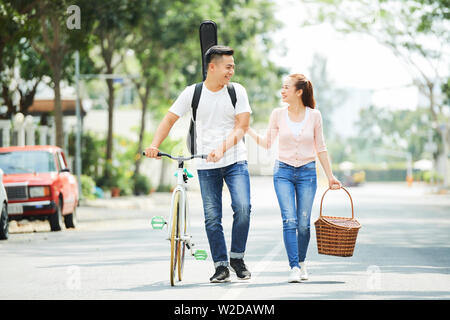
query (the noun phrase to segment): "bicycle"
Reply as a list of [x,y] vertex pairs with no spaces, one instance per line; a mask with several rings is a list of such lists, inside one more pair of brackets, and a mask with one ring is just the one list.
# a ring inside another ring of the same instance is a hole
[[[173,191],[172,195],[169,225],[162,216],[154,216],[151,222],[152,228],[161,230],[166,224],[168,227],[168,240],[170,240],[170,280],[171,286],[175,285],[176,270],[178,275],[178,280],[182,282],[182,277],[184,266],[184,262],[186,247],[197,260],[205,260],[207,255],[205,250],[196,250],[194,254],[192,247],[195,245],[191,242],[192,236],[188,234],[189,226],[189,210],[186,187],[189,178],[194,177],[184,166],[184,162],[196,158],[206,159],[208,155],[195,155],[188,157],[175,157],[169,154],[158,152],[158,157],[167,157],[170,159],[178,161],[178,168],[175,174],[177,178],[177,184]],[[144,150],[143,155],[146,155]]]

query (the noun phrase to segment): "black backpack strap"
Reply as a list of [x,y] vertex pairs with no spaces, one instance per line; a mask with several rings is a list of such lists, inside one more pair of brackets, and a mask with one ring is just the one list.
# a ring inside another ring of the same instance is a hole
[[[198,106],[202,90],[203,84],[203,82],[196,84],[194,93],[191,105],[193,114],[193,118],[195,122],[196,119],[196,113]],[[227,88],[227,89],[231,99],[233,107],[235,108],[237,100],[235,89],[233,85],[228,83]]]
[[196,84],[194,93],[191,104],[192,112],[192,117],[190,123],[189,131],[188,135],[187,140],[186,139],[188,149],[192,155],[196,154],[196,133],[195,126],[196,114],[200,98],[203,85],[203,83],[201,82]]
[[233,85],[230,82],[227,86],[228,92],[230,96],[234,109],[235,108],[237,100],[236,95],[235,89]]
[[[203,86],[203,82],[201,82],[196,84],[191,104],[192,112],[192,117],[189,129],[189,134],[187,140],[187,146],[189,150],[192,155],[196,154],[196,132],[195,128],[196,114]],[[237,100],[236,94],[234,86],[231,83],[227,85],[227,89],[233,106],[235,108]],[[245,137],[242,138],[245,144]]]
[[196,113],[198,106],[200,98],[203,85],[203,82],[201,82],[196,84],[194,93],[191,105],[192,111],[192,117],[195,122],[196,119]]

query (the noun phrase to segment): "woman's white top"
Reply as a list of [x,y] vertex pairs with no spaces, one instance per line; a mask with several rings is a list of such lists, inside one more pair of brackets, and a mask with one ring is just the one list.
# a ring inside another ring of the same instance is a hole
[[286,112],[287,122],[294,136],[299,136],[300,133],[304,125],[308,118],[309,114],[309,107],[306,107],[304,119],[300,122],[295,122],[290,119],[289,116],[288,112]]

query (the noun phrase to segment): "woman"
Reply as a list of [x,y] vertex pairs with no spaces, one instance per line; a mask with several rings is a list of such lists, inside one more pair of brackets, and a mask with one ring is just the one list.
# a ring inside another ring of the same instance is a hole
[[317,155],[328,179],[330,189],[341,189],[341,184],[333,175],[323,135],[321,113],[315,107],[315,103],[312,84],[303,74],[292,74],[284,81],[281,93],[283,102],[288,103],[287,107],[277,108],[271,113],[268,130],[265,137],[260,136],[252,129],[247,130],[249,134],[261,146],[267,149],[271,147],[276,137],[279,136],[279,147],[278,158],[275,163],[273,181],[281,212],[283,223],[283,238],[291,269],[288,282],[298,282],[309,279],[305,265],[305,259],[310,238],[310,221],[311,211],[317,186],[316,168],[315,159]]

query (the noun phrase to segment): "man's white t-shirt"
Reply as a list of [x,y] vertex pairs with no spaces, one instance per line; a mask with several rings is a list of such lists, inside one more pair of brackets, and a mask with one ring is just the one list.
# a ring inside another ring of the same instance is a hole
[[[237,83],[232,83],[235,89],[237,102],[234,108],[226,86],[217,92],[209,91],[203,83],[203,85],[196,115],[196,129],[197,137],[196,141],[197,149],[197,154],[208,154],[220,147],[230,133],[232,132],[235,125],[235,116],[241,113],[247,112],[252,113],[245,88],[241,85]],[[242,139],[227,151],[219,162],[208,162],[204,159],[196,159],[196,166],[198,170],[219,168],[227,166],[239,161],[247,160],[247,150]],[[192,111],[191,105],[195,89],[195,83],[185,88],[170,108],[169,111],[181,117],[188,112]]]

